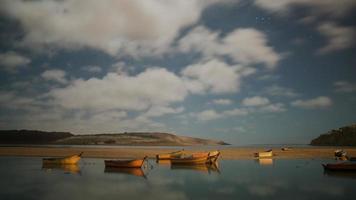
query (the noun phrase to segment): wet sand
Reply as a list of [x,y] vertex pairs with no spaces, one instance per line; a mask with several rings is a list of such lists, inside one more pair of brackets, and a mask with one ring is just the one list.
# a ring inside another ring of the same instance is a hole
[[[41,157],[64,156],[81,153],[79,152],[84,152],[83,157],[86,158],[116,158],[143,157],[146,155],[154,159],[156,154],[167,153],[181,149],[181,147],[163,148],[147,148],[143,147],[127,148],[124,147],[120,148],[107,148],[102,147],[98,148],[92,147],[0,147],[0,156],[28,156]],[[273,148],[274,158],[279,159],[300,159],[307,158],[311,159],[324,158],[334,158],[334,151],[339,147],[312,147],[308,148],[296,147],[298,148],[293,148],[289,151],[283,151],[277,148]],[[234,147],[230,147],[221,149],[221,158],[229,160],[242,159],[254,159],[253,154],[256,152],[264,151],[264,148]],[[356,148],[348,147],[343,149],[347,152],[349,157],[356,157]],[[194,152],[199,152],[199,150],[184,150],[188,154]]]

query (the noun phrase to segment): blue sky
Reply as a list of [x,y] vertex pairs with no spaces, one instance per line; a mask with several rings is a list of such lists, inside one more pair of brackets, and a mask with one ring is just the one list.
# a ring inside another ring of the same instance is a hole
[[348,0],[333,1],[325,0],[257,0],[245,1],[223,0],[161,1],[157,0],[81,1],[12,1],[2,0],[0,15],[0,129],[31,129],[65,131],[81,134],[134,131],[161,131],[206,138],[219,139],[234,144],[307,143],[313,138],[331,129],[355,123],[356,98],[355,17],[356,1]]

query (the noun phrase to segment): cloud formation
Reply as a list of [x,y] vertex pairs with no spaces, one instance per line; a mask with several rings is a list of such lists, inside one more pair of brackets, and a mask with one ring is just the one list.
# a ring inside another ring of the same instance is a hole
[[179,50],[183,52],[192,52],[190,51],[201,53],[207,60],[217,56],[226,56],[234,60],[234,62],[244,65],[257,64],[263,64],[270,69],[274,69],[282,56],[276,52],[272,47],[268,45],[268,41],[266,35],[262,32],[256,29],[250,28],[238,28],[226,35],[225,37],[221,38],[219,32],[212,31],[202,26],[198,26],[189,32],[189,33],[179,40]]
[[324,96],[320,96],[315,98],[306,100],[297,100],[292,102],[291,105],[297,107],[307,109],[317,109],[330,107],[332,104],[332,100],[328,97]]
[[311,8],[312,13],[310,14],[317,15],[328,14],[336,17],[340,17],[345,15],[352,11],[356,6],[356,2],[351,0],[340,0],[336,1],[332,0],[311,0],[313,1],[307,0],[255,0],[255,4],[260,7],[267,10],[272,12],[285,13],[289,12],[294,6],[303,6]]
[[10,52],[7,52],[0,54],[0,67],[9,72],[16,72],[19,68],[24,67],[32,61],[30,59],[15,52],[11,51],[8,51]]
[[181,1],[169,0],[165,1],[155,0],[107,0],[103,1],[89,0],[82,1],[72,0],[68,0],[58,1],[54,0],[42,1],[20,1],[6,0],[2,2],[1,11],[5,14],[19,21],[25,32],[21,44],[27,47],[40,49],[42,48],[55,47],[67,49],[76,49],[87,47],[98,49],[115,56],[123,54],[133,56],[160,55],[168,51],[170,45],[181,29],[196,22],[199,18],[202,10],[214,2],[214,0],[206,1],[199,0]]
[[322,54],[329,53],[334,51],[341,50],[354,46],[356,41],[355,38],[356,33],[356,29],[352,27],[341,26],[331,22],[327,22],[322,24],[318,26],[318,30],[321,34],[325,36],[328,41],[328,43],[323,47],[318,50],[318,52]]
[[337,92],[341,92],[348,93],[356,92],[356,83],[354,83],[346,81],[338,81],[334,82],[335,91]]
[[116,109],[131,110],[143,110],[154,105],[167,105],[174,102],[180,102],[187,96],[188,92],[185,87],[183,82],[179,77],[163,68],[152,68],[134,76],[130,76],[123,74],[110,73],[101,79],[93,78],[86,80],[79,79],[74,81],[68,86],[64,88],[56,88],[49,92],[49,96],[53,98],[56,103],[67,109],[79,109],[102,110]]
[[66,74],[65,71],[57,69],[51,69],[53,70],[48,70],[44,71],[41,75],[42,78],[46,80],[51,81],[57,82],[62,84],[66,84],[67,82],[66,78],[65,77]]
[[255,97],[251,97],[245,98],[242,102],[242,104],[245,106],[261,106],[269,104],[270,102],[268,98],[257,96],[253,96]]

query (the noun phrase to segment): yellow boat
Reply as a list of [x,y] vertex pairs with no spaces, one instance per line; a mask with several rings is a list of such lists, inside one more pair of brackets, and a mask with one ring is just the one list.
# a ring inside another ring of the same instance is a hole
[[80,154],[76,155],[69,156],[65,157],[51,158],[43,158],[43,164],[58,164],[56,165],[60,164],[62,165],[65,164],[77,164],[79,160],[80,160],[83,153],[82,151]]
[[266,157],[272,157],[273,155],[272,149],[262,152],[259,152],[254,154],[255,157],[263,158]]
[[220,152],[218,151],[211,151],[211,152],[195,153],[192,154],[193,157],[207,157],[207,161],[205,162],[210,163],[215,163],[220,155]]
[[171,160],[171,164],[174,165],[190,165],[205,164],[208,160],[208,156],[201,156],[199,157],[191,155],[192,156],[187,157],[177,158],[172,158]]
[[159,160],[170,160],[171,158],[175,158],[180,157],[184,154],[184,150],[185,149],[169,153],[161,154],[156,155],[156,159]]

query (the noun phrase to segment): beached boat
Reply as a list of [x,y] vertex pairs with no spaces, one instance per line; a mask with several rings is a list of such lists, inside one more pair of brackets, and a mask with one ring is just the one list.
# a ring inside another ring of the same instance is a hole
[[284,151],[291,151],[293,149],[290,147],[282,147],[281,150]]
[[82,151],[80,154],[76,155],[69,156],[65,157],[51,158],[43,158],[43,164],[62,164],[60,165],[69,164],[77,164],[79,160],[80,160],[83,153]]
[[180,157],[184,154],[184,150],[185,149],[169,153],[161,154],[156,155],[156,159],[159,160],[170,160],[171,158],[175,158]]
[[272,157],[273,155],[272,149],[262,152],[255,153],[254,156],[257,157],[261,158],[266,157]]
[[126,168],[141,168],[144,162],[147,158],[147,156],[146,156],[142,159],[127,159],[109,160],[105,160],[105,167],[109,167]]
[[341,162],[343,163],[326,164],[322,164],[322,166],[323,166],[325,170],[338,171],[355,171],[356,173],[356,163],[354,162]]
[[204,164],[208,162],[208,156],[196,156],[190,155],[192,156],[177,158],[172,158],[171,160],[171,164],[174,165],[180,165],[178,164],[185,165],[191,165]]
[[183,157],[171,158],[171,163],[174,164],[185,164],[189,165],[202,164],[209,163],[207,164],[215,163],[217,160],[220,154],[220,152],[218,151],[210,151],[212,152],[202,153],[193,153],[192,155],[185,157]]

